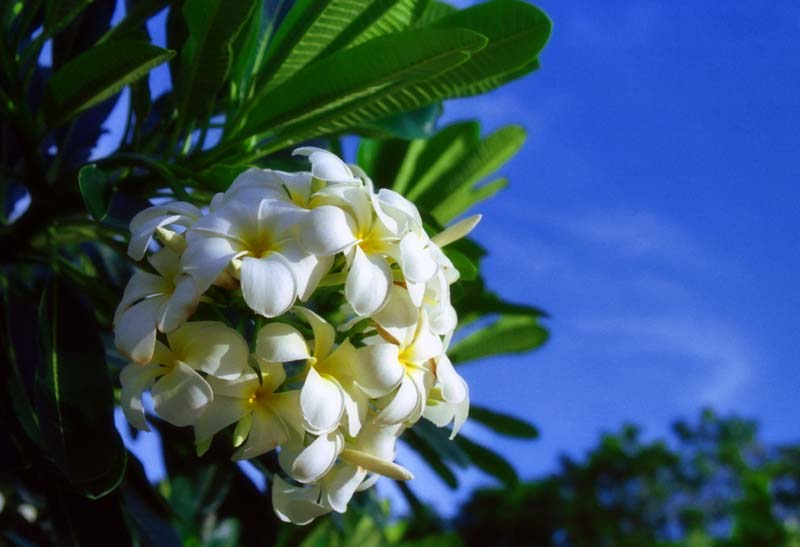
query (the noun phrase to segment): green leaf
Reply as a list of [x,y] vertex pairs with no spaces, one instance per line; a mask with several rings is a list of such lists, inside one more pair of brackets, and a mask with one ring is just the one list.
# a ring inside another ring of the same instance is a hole
[[99,39],[97,43],[126,39],[138,39],[141,29],[146,23],[148,19],[164,8],[164,0],[139,0],[131,5],[130,1],[126,4],[129,8],[124,19],[110,29]]
[[190,120],[210,112],[215,98],[227,78],[233,58],[232,43],[249,17],[255,4],[254,0],[188,0],[183,6],[183,13],[188,30],[188,37],[181,52],[179,77],[175,85],[178,109],[182,126]]
[[427,138],[434,132],[436,122],[442,113],[442,107],[440,103],[434,103],[419,108],[415,110],[398,114],[379,120],[365,124],[362,131],[373,131],[380,135],[386,135],[408,140]]
[[460,273],[460,280],[465,281],[470,281],[477,278],[478,270],[477,266],[468,258],[462,253],[452,248],[446,248],[444,251],[446,256],[453,262],[453,264]]
[[415,100],[411,92],[407,101],[385,100],[392,91],[414,89],[416,83],[426,81],[450,70],[467,60],[471,53],[485,46],[485,40],[481,35],[465,30],[439,30],[423,29],[391,34],[350,49],[338,52],[299,72],[255,104],[242,129],[237,136],[241,139],[270,130],[271,134],[281,134],[282,139],[275,149],[287,146],[310,134],[321,135],[400,112],[435,100]]
[[77,290],[63,279],[55,278],[45,290],[40,307],[39,329],[43,354],[43,366],[36,371],[36,407],[44,440],[56,465],[78,491],[93,499],[99,498],[114,490],[120,483],[125,473],[127,454],[114,425],[112,387],[105,361],[105,350],[91,309],[85,304]]
[[419,18],[416,22],[416,26],[426,26],[457,11],[457,8],[445,2],[437,0],[432,0],[427,5]]
[[45,9],[43,29],[43,37],[47,38],[51,37],[63,29],[73,21],[93,0],[48,0]]
[[264,92],[279,85],[309,64],[331,45],[337,37],[353,35],[354,29],[351,24],[359,20],[359,15],[372,13],[374,6],[392,5],[394,1],[388,2],[377,0],[299,0],[292,7],[279,27],[267,51],[264,68],[258,81],[258,87]]
[[123,87],[146,75],[151,69],[168,60],[174,55],[173,51],[165,50],[145,42],[122,40],[96,45],[70,61],[57,71],[48,82],[46,89],[45,115],[50,126],[58,126],[76,114],[97,104],[119,92]]
[[549,19],[541,10],[530,4],[516,0],[508,0],[501,2],[487,2],[457,11],[434,22],[431,26],[435,28],[466,28],[485,35],[489,40],[488,46],[475,55],[451,76],[460,83],[452,96],[469,96],[486,92],[509,80],[511,75],[517,74],[522,68],[527,72],[533,69],[533,64],[549,38],[552,24]]
[[472,463],[485,472],[499,479],[508,486],[512,486],[519,482],[518,475],[512,465],[504,458],[495,452],[486,447],[474,442],[462,435],[456,437],[455,442],[469,457]]
[[500,316],[488,326],[472,333],[457,343],[447,353],[455,364],[495,355],[518,353],[524,353],[542,345],[547,339],[548,335],[546,330],[540,325],[536,317],[528,315],[509,315]]
[[96,221],[102,221],[106,216],[111,202],[112,190],[111,186],[105,173],[94,164],[90,164],[81,168],[78,174],[78,182],[80,191],[86,207],[89,212]]
[[531,424],[519,418],[479,406],[471,405],[469,416],[470,421],[478,422],[488,427],[497,433],[506,436],[524,439],[534,439],[539,436],[539,432],[537,428]]

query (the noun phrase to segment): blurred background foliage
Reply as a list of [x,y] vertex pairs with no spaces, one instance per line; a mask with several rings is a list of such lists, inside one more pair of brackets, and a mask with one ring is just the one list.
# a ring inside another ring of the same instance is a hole
[[[358,494],[346,515],[333,515],[304,528],[281,524],[273,515],[268,499],[218,445],[198,459],[190,432],[151,418],[161,439],[167,477],[157,485],[149,483],[141,463],[124,445],[112,421],[120,368],[125,362],[111,343],[111,317],[134,266],[125,252],[127,224],[134,214],[155,201],[179,199],[203,206],[248,166],[303,170],[289,152],[306,142],[342,153],[342,136],[358,136],[357,161],[379,186],[393,188],[418,204],[432,233],[504,188],[508,182],[492,175],[523,146],[525,130],[510,125],[485,136],[476,120],[441,127],[437,122],[444,100],[484,93],[535,70],[550,32],[550,20],[534,6],[515,0],[489,2],[461,10],[436,0],[41,0],[7,0],[0,5],[0,353],[2,364],[0,406],[0,542],[12,545],[305,545],[371,546],[376,545],[692,545],[799,545],[800,448],[761,445],[753,422],[706,412],[697,422],[676,424],[674,440],[647,442],[633,426],[606,436],[583,460],[564,459],[560,472],[524,483],[502,455],[462,435],[451,443],[446,432],[423,423],[402,438],[449,487],[458,487],[458,471],[474,465],[501,486],[476,492],[452,520],[440,517],[413,492],[425,484],[399,484],[412,512],[399,519],[374,490]],[[466,239],[446,249],[462,276],[452,290],[462,329],[449,353],[457,365],[499,354],[528,352],[547,341],[543,310],[502,300],[481,278],[481,262],[488,251]],[[470,418],[500,435],[533,440],[537,429],[520,418],[473,405]],[[127,88],[129,101],[119,143],[111,151],[97,147],[113,108]],[[165,43],[157,43],[146,23],[166,12]],[[153,68],[168,66],[167,91],[153,95]],[[268,477],[277,466],[273,454],[253,462]]]

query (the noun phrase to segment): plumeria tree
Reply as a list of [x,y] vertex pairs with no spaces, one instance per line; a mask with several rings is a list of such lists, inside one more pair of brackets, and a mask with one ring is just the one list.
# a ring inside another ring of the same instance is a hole
[[[521,419],[472,405],[458,365],[493,355],[529,351],[546,340],[539,309],[506,301],[487,288],[479,269],[486,250],[467,237],[481,221],[476,206],[506,186],[506,179],[485,180],[523,145],[525,131],[513,125],[483,137],[476,121],[440,126],[444,100],[484,93],[535,70],[551,29],[548,18],[532,5],[514,0],[489,2],[461,10],[434,0],[301,0],[292,4],[259,0],[41,1],[3,3],[0,83],[2,192],[0,336],[2,340],[3,502],[0,519],[4,541],[41,544],[256,545],[325,540],[345,513],[383,522],[389,513],[371,486],[379,479],[396,481],[413,507],[418,507],[412,470],[396,461],[397,443],[407,443],[450,487],[457,487],[456,467],[473,465],[511,485],[516,472],[500,455],[458,433],[468,416],[504,435],[531,438],[537,431]],[[167,472],[161,483],[151,484],[114,425],[115,407],[122,412],[133,435],[158,435]],[[115,103],[125,110],[119,143],[110,153],[97,147]],[[167,65],[170,83],[159,97],[150,96],[159,65]],[[266,491],[255,486],[235,462],[248,461],[266,480]],[[166,44],[157,45],[147,29],[165,23]],[[343,150],[357,150],[346,163]]]

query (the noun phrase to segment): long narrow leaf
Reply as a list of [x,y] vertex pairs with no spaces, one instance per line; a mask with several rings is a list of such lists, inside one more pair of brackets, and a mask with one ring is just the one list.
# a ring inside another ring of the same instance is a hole
[[174,55],[173,51],[163,49],[144,42],[124,40],[104,43],[93,47],[70,61],[55,73],[48,83],[46,92],[45,114],[50,126],[57,126],[76,114],[97,104],[119,92],[123,87],[146,75],[150,70],[168,60]]

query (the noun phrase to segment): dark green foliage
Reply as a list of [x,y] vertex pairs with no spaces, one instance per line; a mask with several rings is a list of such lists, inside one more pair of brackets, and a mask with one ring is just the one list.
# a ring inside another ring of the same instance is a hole
[[[420,202],[430,234],[506,185],[505,178],[483,183],[522,146],[524,131],[510,126],[482,139],[477,121],[437,129],[444,100],[488,91],[535,68],[550,31],[550,20],[537,8],[521,1],[492,2],[461,11],[433,0],[334,0],[283,2],[268,0],[177,0],[81,1],[32,0],[0,2],[0,361],[0,452],[3,462],[0,489],[8,509],[0,511],[0,543],[16,545],[296,545],[460,545],[453,533],[426,537],[420,524],[390,526],[388,510],[370,491],[357,495],[347,516],[323,519],[315,529],[283,526],[270,511],[268,498],[232,463],[220,437],[205,456],[197,458],[191,433],[158,422],[168,474],[157,487],[148,483],[140,463],[125,450],[113,422],[118,373],[125,361],[111,343],[114,311],[133,266],[126,252],[127,224],[151,199],[180,199],[203,206],[250,165],[295,170],[307,165],[290,157],[290,148],[301,143],[338,148],[340,135],[363,136],[359,159],[380,185],[393,187]],[[468,361],[503,352],[514,353],[538,347],[546,338],[539,309],[503,301],[485,287],[479,264],[486,251],[466,239],[446,248],[462,279],[452,288],[463,324],[483,325],[453,348],[456,360]],[[473,464],[506,485],[516,483],[515,470],[498,454],[468,439],[449,441],[449,432],[424,424],[407,438],[449,484],[456,484],[458,470]],[[478,409],[480,423],[501,434],[533,439],[536,429],[521,420]],[[119,143],[97,147],[115,104],[124,113]],[[158,97],[151,96],[151,70],[168,62],[172,84]],[[154,44],[146,23],[166,9],[166,49]],[[277,468],[274,453],[252,462],[268,477]],[[220,310],[204,302],[197,316],[219,319]],[[51,67],[38,61],[48,42],[52,55]],[[20,505],[39,511],[31,521],[21,516]],[[221,318],[246,331],[235,312]],[[112,14],[124,5],[124,16],[112,27]],[[500,342],[485,350],[487,336]],[[129,103],[118,102],[128,88]]]

